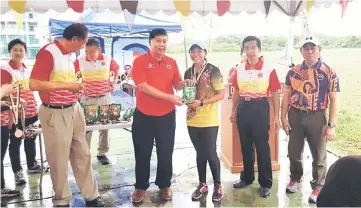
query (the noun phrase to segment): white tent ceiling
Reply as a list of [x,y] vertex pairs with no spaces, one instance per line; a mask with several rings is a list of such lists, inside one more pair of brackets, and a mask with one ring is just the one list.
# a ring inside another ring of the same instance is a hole
[[[51,9],[55,10],[57,12],[64,12],[69,8],[66,0],[12,0],[12,1],[22,2],[26,2],[25,7],[25,11],[33,11],[43,13]],[[154,14],[162,11],[168,15],[175,14],[177,11],[174,0],[138,0],[137,13],[144,11],[150,14]],[[230,0],[230,7],[229,12],[232,14],[238,14],[242,12],[246,12],[251,14],[259,11],[264,13],[266,11],[263,0]],[[84,1],[84,11],[89,8],[98,13],[109,10],[115,13],[119,13],[123,10],[120,4],[119,0],[74,0],[77,1]],[[301,8],[298,11],[305,9],[307,0],[276,0],[271,2],[270,12],[277,10],[282,11],[285,13],[293,14],[298,6]],[[217,13],[217,0],[190,0],[190,13],[195,12],[201,15],[208,15],[210,12]],[[339,4],[339,0],[314,0],[313,7],[319,7],[322,5],[327,8],[334,3]],[[0,0],[0,11],[2,15],[10,10],[8,0]],[[187,0],[177,0],[182,3],[187,2]],[[131,0],[123,0],[126,1],[133,1]]]

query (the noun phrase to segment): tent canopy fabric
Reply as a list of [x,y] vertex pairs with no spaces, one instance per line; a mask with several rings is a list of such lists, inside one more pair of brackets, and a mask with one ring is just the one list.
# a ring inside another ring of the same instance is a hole
[[[225,1],[227,0],[189,0],[189,5],[187,0],[138,0],[137,13],[144,11],[150,14],[154,14],[162,11],[169,15],[174,14],[179,10],[188,10],[192,13],[195,12],[201,15],[206,15],[211,12],[216,13],[218,12],[219,2]],[[109,10],[115,13],[119,13],[123,11],[119,0],[41,0],[40,2],[37,0],[23,0],[25,3],[25,11],[32,10],[41,13],[46,12],[51,9],[55,10],[57,12],[65,12],[69,7],[67,2],[71,1],[72,5],[77,4],[76,8],[79,10],[79,5],[82,5],[84,11],[90,8],[96,13],[100,13]],[[269,11],[270,12],[277,10],[284,12],[288,10],[292,11],[292,7],[297,6],[300,2],[300,9],[299,11],[306,8],[306,0],[274,0],[270,1],[254,0],[229,0],[229,12],[232,14],[238,14],[242,12],[252,13],[259,12],[266,13],[265,2],[272,2]],[[338,0],[313,0],[313,7],[319,7],[322,5],[325,7],[329,7],[334,3],[340,4]],[[0,7],[1,14],[10,11],[8,3],[14,1],[20,2],[20,0],[2,0]],[[123,0],[128,2],[134,0]]]
[[[111,12],[97,13],[89,11],[82,15],[82,23],[88,27],[90,34],[95,35],[112,36],[116,35],[129,33],[128,27],[124,19],[124,14],[115,14]],[[170,32],[178,32],[182,31],[182,27],[179,23],[173,22],[164,21],[149,17],[140,14],[136,14],[131,33],[133,34],[146,33],[155,28],[162,28]],[[66,27],[74,23],[74,20],[67,20],[65,15],[60,19],[50,19],[49,24],[52,36],[56,36],[61,35]]]

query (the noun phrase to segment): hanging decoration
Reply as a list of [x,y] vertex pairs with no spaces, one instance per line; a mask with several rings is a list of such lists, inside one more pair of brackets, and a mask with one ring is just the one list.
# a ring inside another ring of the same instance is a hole
[[223,16],[224,14],[230,10],[231,4],[230,0],[217,0],[217,12],[219,16]]
[[308,18],[311,12],[313,5],[315,1],[316,0],[306,0],[306,22],[308,22]]
[[345,14],[348,3],[348,0],[339,0],[341,7],[341,18],[343,18],[344,14]]
[[119,1],[123,11],[126,24],[127,24],[129,32],[133,31],[132,30],[132,28],[136,14],[138,5],[138,0],[130,0],[132,1],[126,0],[121,0]]
[[84,9],[84,0],[66,0],[66,2],[69,8],[73,9],[74,11],[78,13],[82,13]]
[[178,11],[184,16],[188,16],[190,13],[191,4],[190,0],[174,0],[174,5],[177,11]]
[[266,14],[265,18],[267,18],[269,14],[270,10],[271,2],[273,2],[269,0],[265,0],[264,2],[265,12],[265,16]]
[[8,3],[9,7],[13,14],[16,20],[17,26],[19,30],[22,30],[23,28],[24,16],[26,4],[26,0],[9,0]]

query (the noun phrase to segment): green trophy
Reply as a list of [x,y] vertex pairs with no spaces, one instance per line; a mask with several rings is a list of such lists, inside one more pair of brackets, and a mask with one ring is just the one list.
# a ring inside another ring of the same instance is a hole
[[122,117],[123,117],[123,120],[128,121],[131,119],[135,110],[135,108],[133,107],[129,107],[131,108],[128,108],[125,112]]
[[195,100],[196,92],[196,87],[194,86],[188,86],[186,82],[183,89],[183,91],[182,102],[186,104],[190,103],[191,101]]

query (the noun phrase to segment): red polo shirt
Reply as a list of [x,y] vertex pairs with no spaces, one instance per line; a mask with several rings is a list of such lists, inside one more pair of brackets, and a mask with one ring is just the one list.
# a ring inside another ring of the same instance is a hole
[[[270,75],[269,82],[268,93],[278,91],[281,87],[277,74],[275,69],[273,69]],[[236,70],[232,78],[232,84],[235,89],[240,89],[238,88],[237,77],[237,72]],[[255,66],[254,69],[259,70],[261,70],[263,66],[264,62],[262,58],[260,58],[258,62]],[[248,61],[245,64],[245,70],[250,70],[251,68],[251,66]]]
[[[175,60],[167,56],[163,56],[162,60],[159,61],[151,55],[148,50],[146,54],[139,56],[134,60],[133,64],[133,68],[131,74],[134,81],[137,86],[142,83],[146,83],[162,92],[169,94],[174,94],[173,86],[177,84],[182,81],[177,64]],[[168,101],[155,98],[147,94],[142,92],[137,89],[136,98],[136,106],[138,110],[147,115],[154,116],[161,116],[170,113],[175,107],[175,105]]]

